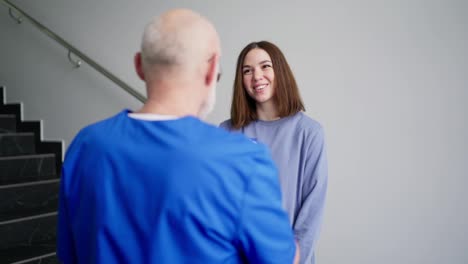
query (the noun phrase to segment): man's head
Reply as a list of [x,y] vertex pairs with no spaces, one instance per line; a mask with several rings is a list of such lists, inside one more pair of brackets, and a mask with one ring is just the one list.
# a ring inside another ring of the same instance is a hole
[[[169,11],[154,19],[146,26],[143,36],[141,47],[141,52],[136,54],[135,59],[136,70],[141,79],[145,81],[147,86],[148,100],[147,104],[153,105],[148,108],[167,108],[162,112],[170,114],[190,114],[203,117],[212,110],[215,99],[215,88],[219,71],[220,42],[217,32],[213,26],[207,19],[192,11],[184,9],[177,9]],[[168,105],[172,105],[171,109],[167,111]]]

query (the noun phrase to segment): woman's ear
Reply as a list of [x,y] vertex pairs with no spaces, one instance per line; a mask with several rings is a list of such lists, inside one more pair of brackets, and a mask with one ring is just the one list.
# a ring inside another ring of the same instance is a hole
[[142,62],[141,53],[142,52],[137,52],[134,57],[134,61],[135,69],[137,74],[141,80],[145,81],[145,79]]

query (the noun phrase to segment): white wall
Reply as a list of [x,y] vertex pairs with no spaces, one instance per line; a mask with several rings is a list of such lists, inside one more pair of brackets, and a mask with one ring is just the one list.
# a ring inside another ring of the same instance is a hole
[[[66,1],[53,0],[33,1],[15,1],[36,18],[126,81],[143,92],[143,85],[133,73],[132,58],[137,49],[144,24],[152,17],[171,7],[190,7],[204,14],[214,22],[222,38],[223,52],[222,65],[224,76],[218,88],[218,104],[210,121],[216,124],[228,117],[235,61],[240,50],[250,41],[266,39],[275,42],[285,53],[296,75],[309,115],[320,121],[326,129],[330,168],[330,188],[324,225],[318,251],[318,263],[330,264],[341,263],[365,264],[406,263],[468,263],[468,194],[463,190],[468,184],[468,97],[468,2],[460,0],[423,0],[288,1],[167,1],[160,3],[153,1],[94,0]],[[123,108],[137,109],[140,104],[88,67],[73,69],[66,59],[66,51],[26,24],[18,26],[11,21],[5,7],[0,7],[1,50],[0,83],[8,86],[8,101],[25,101],[25,119],[44,119],[44,136],[48,139],[64,138],[68,143],[80,127],[106,117]]]

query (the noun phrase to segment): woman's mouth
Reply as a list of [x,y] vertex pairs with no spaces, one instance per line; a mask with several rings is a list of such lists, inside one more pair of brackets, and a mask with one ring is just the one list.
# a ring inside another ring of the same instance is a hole
[[269,84],[264,84],[256,86],[255,85],[254,90],[258,92],[265,90],[263,89]]

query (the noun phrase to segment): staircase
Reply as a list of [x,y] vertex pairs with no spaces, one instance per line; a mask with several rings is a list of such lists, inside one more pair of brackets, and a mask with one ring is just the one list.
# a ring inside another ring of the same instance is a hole
[[58,263],[56,256],[56,223],[58,203],[59,178],[62,161],[62,142],[47,142],[41,141],[41,123],[37,121],[21,121],[21,104],[5,104],[5,87],[0,87],[0,263],[35,264]]

